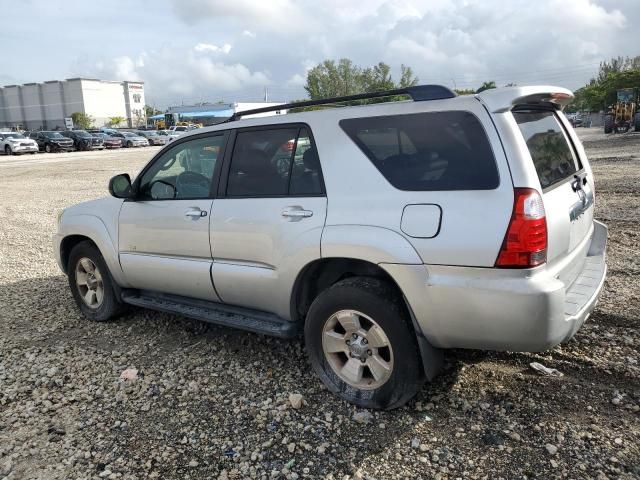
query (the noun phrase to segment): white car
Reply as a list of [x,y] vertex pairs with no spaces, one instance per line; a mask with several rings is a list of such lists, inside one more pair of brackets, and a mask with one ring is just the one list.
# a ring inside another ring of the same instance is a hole
[[7,155],[27,153],[35,154],[40,150],[35,140],[28,138],[21,134],[16,132],[0,132],[0,149]]
[[167,143],[171,142],[175,140],[180,137],[181,132],[177,132],[169,130],[158,130],[158,134],[161,136],[166,136],[167,138]]

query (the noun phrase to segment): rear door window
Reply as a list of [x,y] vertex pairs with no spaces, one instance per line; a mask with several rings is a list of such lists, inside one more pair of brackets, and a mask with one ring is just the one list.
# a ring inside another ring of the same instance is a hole
[[484,129],[475,115],[464,111],[450,111],[347,119],[340,121],[341,127],[393,186],[402,190],[417,191],[468,190],[489,190],[499,186],[499,177],[493,152]]
[[575,155],[565,132],[553,111],[533,110],[524,110],[522,111],[514,111],[513,115],[524,138],[535,166],[538,177],[542,188],[545,189],[572,176],[583,167]]
[[323,190],[319,159],[307,128],[294,127],[238,131],[236,139],[229,171],[226,194],[231,197],[304,196],[322,195]]

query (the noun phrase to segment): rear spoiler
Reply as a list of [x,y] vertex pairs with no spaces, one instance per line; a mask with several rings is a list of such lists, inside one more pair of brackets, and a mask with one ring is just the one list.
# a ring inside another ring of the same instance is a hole
[[573,99],[573,93],[569,90],[564,88],[551,86],[525,86],[517,87],[509,87],[490,89],[475,95],[477,99],[483,103],[491,113],[499,113],[508,111],[517,105],[529,105],[542,104],[551,105],[557,109],[561,109]]

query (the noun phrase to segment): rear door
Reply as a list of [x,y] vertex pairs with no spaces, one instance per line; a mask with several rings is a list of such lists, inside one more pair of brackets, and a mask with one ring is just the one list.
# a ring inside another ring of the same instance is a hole
[[213,258],[213,278],[217,291],[224,302],[274,313],[284,318],[290,317],[290,295],[296,277],[305,265],[320,257],[320,239],[325,220],[327,203],[318,155],[308,126],[291,124],[238,130],[229,143],[234,147],[225,160],[226,165],[218,197],[214,201],[211,219],[211,241]]
[[526,143],[541,186],[547,221],[548,239],[547,260],[551,263],[555,260],[559,260],[571,253],[580,245],[584,246],[583,240],[590,233],[593,221],[594,199],[593,178],[585,164],[587,159],[580,158],[567,130],[568,126],[561,121],[560,112],[550,109],[516,108],[512,113]]

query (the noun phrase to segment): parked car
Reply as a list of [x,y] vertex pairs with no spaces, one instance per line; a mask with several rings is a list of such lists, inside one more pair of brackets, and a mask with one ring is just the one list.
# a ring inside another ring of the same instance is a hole
[[167,137],[167,143],[168,143],[180,137],[180,134],[178,133],[173,132],[169,130],[158,130],[158,135]]
[[122,147],[122,139],[114,137],[102,132],[92,133],[95,136],[101,138],[106,149],[111,149],[118,148]]
[[38,131],[29,133],[29,138],[33,139],[38,145],[40,151],[44,151],[48,153],[55,152],[64,152],[74,150],[74,142],[69,138],[64,137],[60,132],[54,131]]
[[4,152],[5,155],[10,155],[28,153],[34,154],[38,152],[38,145],[33,139],[25,137],[23,134],[15,132],[0,132],[0,151]]
[[149,143],[147,139],[136,134],[131,132],[125,131],[118,131],[118,132],[110,134],[112,137],[120,139],[123,147],[131,148],[132,147],[138,147],[149,146]]
[[134,132],[142,137],[147,138],[149,145],[165,145],[168,141],[167,136],[160,135],[157,130],[148,130]]
[[62,135],[73,140],[75,150],[87,150],[104,149],[103,140],[91,134],[84,130],[68,130],[60,132]]
[[[430,85],[403,89],[414,102],[393,102],[237,120],[190,132],[159,151],[132,182],[127,173],[111,178],[108,197],[66,208],[59,218],[54,250],[78,306],[88,320],[103,321],[119,315],[128,304],[281,337],[293,337],[302,331],[312,367],[330,391],[363,408],[395,408],[405,403],[440,370],[443,349],[458,348],[540,352],[572,338],[594,309],[606,276],[606,225],[594,220],[594,177],[581,142],[560,109],[574,96],[564,88],[531,86],[490,89],[476,95],[457,96],[445,87]],[[344,97],[313,102],[318,105],[351,99]]]

